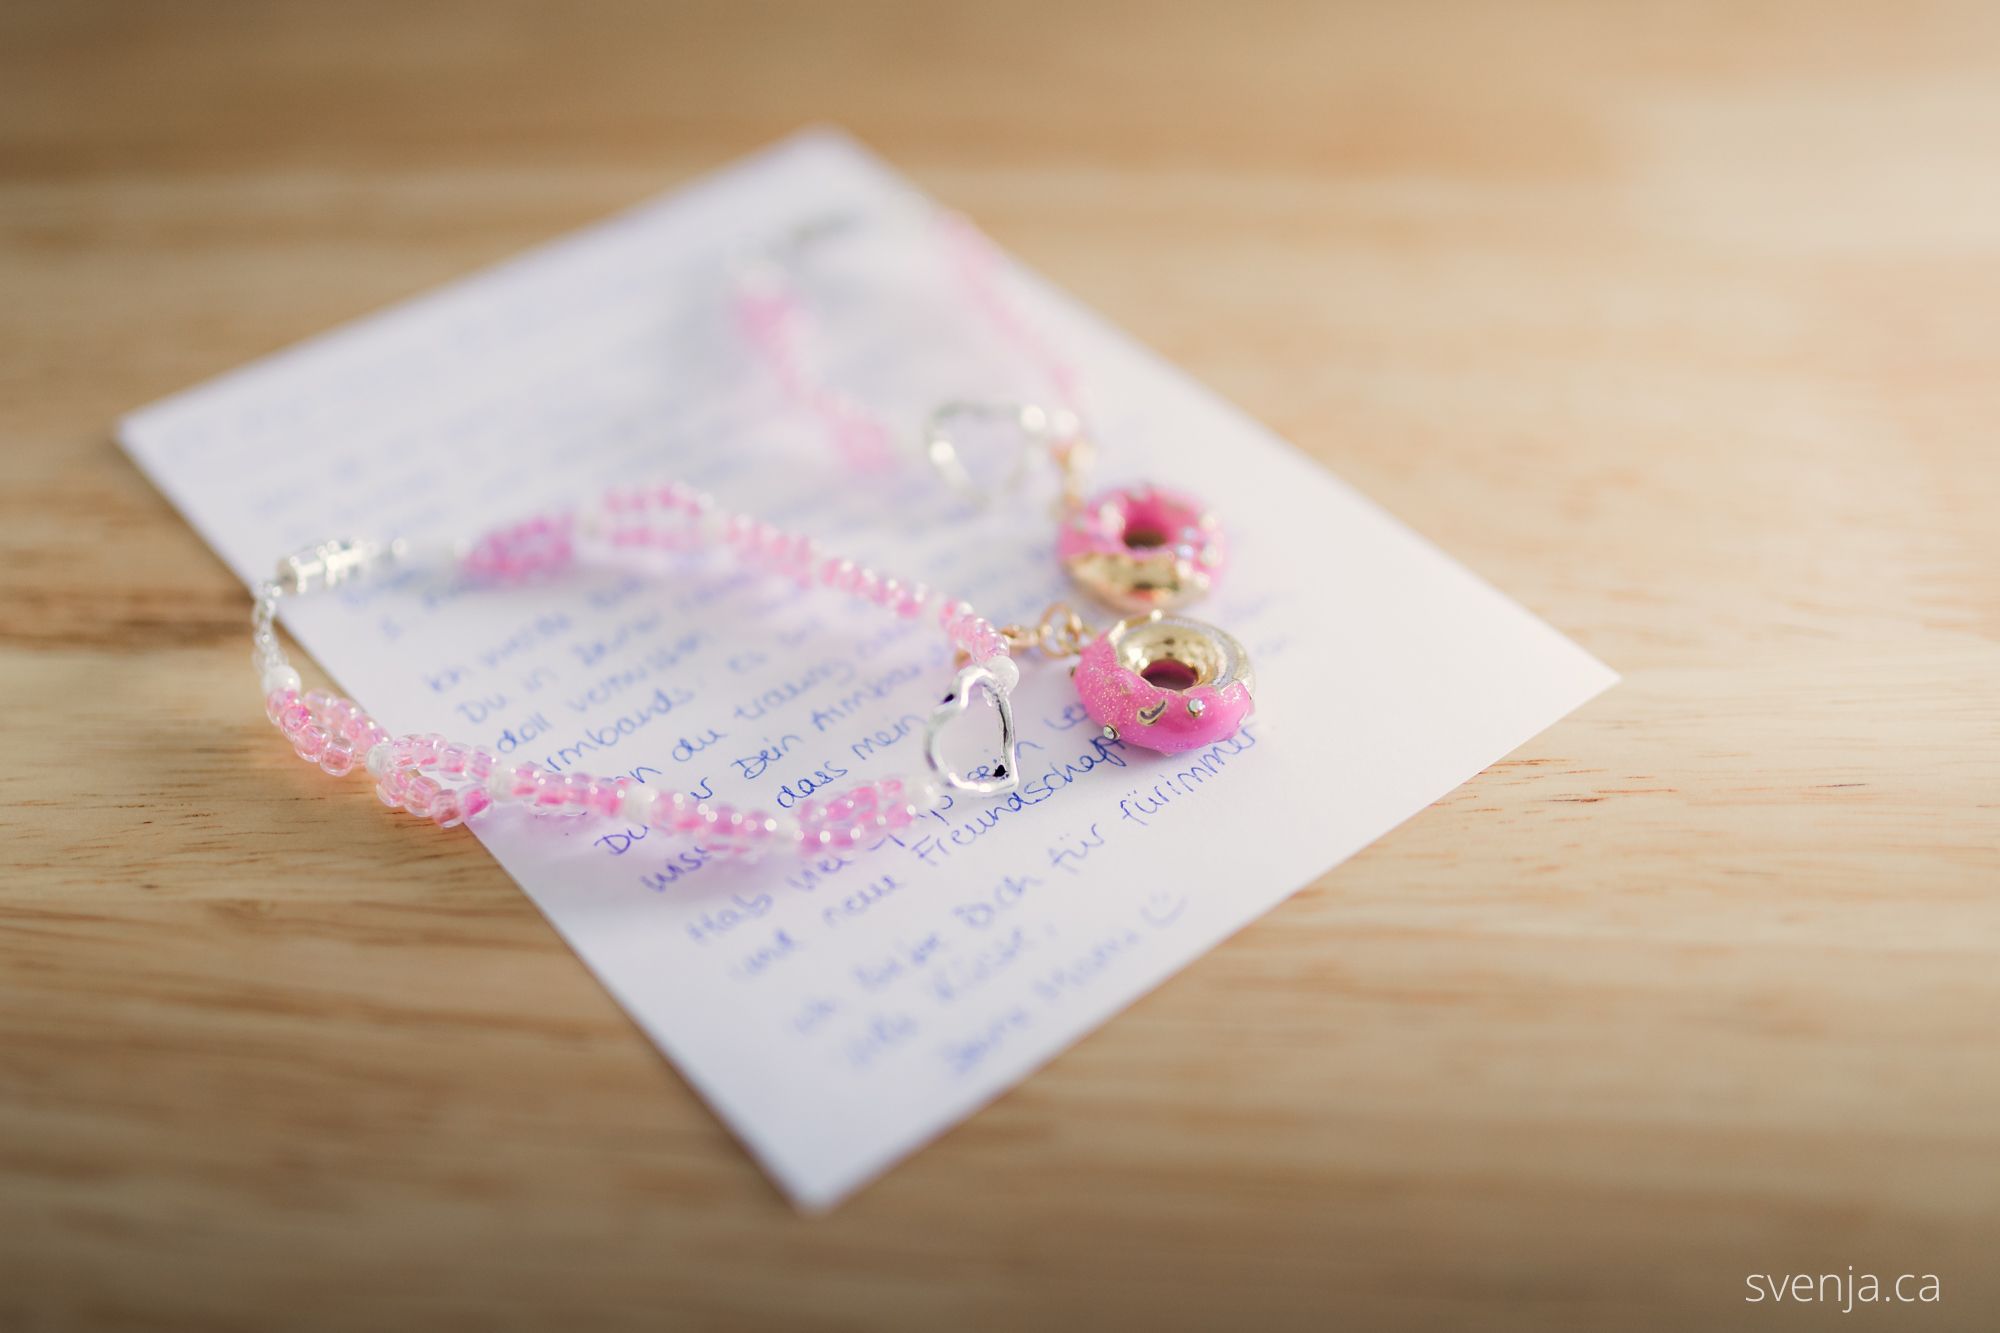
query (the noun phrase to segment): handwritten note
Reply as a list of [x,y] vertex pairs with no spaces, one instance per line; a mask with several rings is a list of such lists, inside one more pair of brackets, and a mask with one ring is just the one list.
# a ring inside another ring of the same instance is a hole
[[[1024,782],[1011,798],[962,799],[877,845],[813,860],[738,865],[633,826],[500,812],[477,833],[613,994],[803,1207],[825,1207],[1005,1089],[1214,944],[1608,685],[1612,673],[1298,453],[1022,269],[1002,277],[1039,332],[1079,368],[1108,481],[1155,477],[1203,492],[1232,526],[1236,557],[1225,588],[1198,611],[1244,641],[1257,668],[1259,713],[1236,740],[1169,760],[1105,739],[1082,717],[1062,666],[1028,664],[1018,697]],[[617,482],[678,477],[891,570],[955,590],[998,619],[1032,619],[1067,590],[1055,569],[1047,510],[1028,497],[969,513],[917,462],[913,436],[929,405],[950,397],[1045,397],[1047,388],[965,304],[912,218],[921,206],[909,185],[844,138],[823,132],[799,137],[667,198],[135,413],[122,430],[129,451],[247,583],[263,578],[279,554],[330,535],[462,536]],[[838,601],[696,557],[503,591],[467,590],[413,572],[293,606],[285,623],[324,669],[395,731],[438,731],[557,769],[636,777],[746,805],[789,808],[827,786],[921,768],[922,722],[949,667],[931,627],[864,616]],[[728,259],[744,246],[833,213],[853,219],[805,275],[824,335],[814,349],[833,381],[911,425],[909,467],[858,479],[773,383],[729,317]]]

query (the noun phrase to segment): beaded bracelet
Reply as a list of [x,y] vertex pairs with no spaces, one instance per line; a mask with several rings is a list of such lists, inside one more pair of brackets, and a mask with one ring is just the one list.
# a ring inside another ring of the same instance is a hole
[[[806,800],[792,814],[743,809],[634,781],[504,762],[489,749],[430,734],[393,735],[353,700],[319,689],[304,691],[273,626],[281,598],[329,588],[411,560],[405,541],[328,541],[291,554],[257,591],[253,617],[253,656],[270,718],[302,758],[335,777],[365,769],[384,804],[448,827],[479,819],[497,804],[520,804],[539,814],[587,812],[690,838],[715,851],[747,857],[789,847],[806,854],[853,848],[904,826],[946,802],[951,791],[987,797],[1011,792],[1021,780],[1011,695],[1021,676],[1011,651],[1033,648],[1050,657],[1079,656],[1072,672],[1084,709],[1106,736],[1170,754],[1228,738],[1252,711],[1250,670],[1240,644],[1213,628],[1156,610],[1093,634],[1066,605],[1053,606],[1037,626],[997,628],[965,602],[825,551],[816,540],[717,506],[710,496],[676,482],[653,487],[614,490],[592,509],[541,515],[485,535],[456,559],[455,572],[470,580],[504,584],[565,571],[584,561],[637,552],[723,547],[746,565],[837,592],[904,619],[933,618],[956,651],[959,669],[925,728],[926,775],[861,782],[826,800]],[[952,767],[941,752],[944,733],[978,694],[983,692],[999,716],[997,757],[968,775]]]

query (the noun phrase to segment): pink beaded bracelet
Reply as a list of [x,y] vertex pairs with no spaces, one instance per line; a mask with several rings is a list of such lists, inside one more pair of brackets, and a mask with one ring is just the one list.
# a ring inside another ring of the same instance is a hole
[[[961,666],[926,727],[926,775],[862,782],[827,800],[807,800],[789,815],[749,810],[637,782],[504,762],[490,750],[432,734],[392,735],[354,700],[302,687],[273,626],[281,598],[327,588],[408,560],[406,543],[345,540],[317,544],[282,560],[276,577],[258,588],[253,616],[253,656],[269,717],[303,758],[336,777],[364,768],[384,804],[450,827],[482,817],[496,804],[518,803],[537,813],[588,812],[699,840],[708,849],[749,857],[787,846],[805,853],[852,848],[907,825],[955,792],[992,797],[1019,784],[1017,741],[1010,695],[1021,677],[1010,650],[1033,647],[1052,657],[1081,656],[1073,674],[1084,708],[1107,737],[1170,753],[1228,738],[1251,712],[1249,667],[1239,645],[1218,630],[1157,611],[1123,621],[1095,636],[1068,607],[1056,606],[1034,627],[997,628],[965,603],[825,551],[817,541],[717,507],[709,496],[678,483],[615,491],[590,510],[541,516],[489,533],[456,562],[460,575],[500,584],[565,571],[586,557],[720,545],[753,567],[841,593],[905,619],[932,615],[956,650]],[[1000,724],[996,758],[970,775],[955,770],[941,754],[942,735],[980,691],[992,702]]]

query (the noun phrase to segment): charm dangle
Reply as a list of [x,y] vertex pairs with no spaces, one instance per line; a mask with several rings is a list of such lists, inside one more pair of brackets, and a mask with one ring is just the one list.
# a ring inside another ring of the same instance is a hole
[[[1049,409],[1030,402],[1002,403],[955,400],[936,407],[926,420],[923,439],[925,457],[949,489],[976,509],[989,509],[996,494],[1011,494],[1021,489],[1030,473],[1035,452],[1046,452],[1063,478],[1065,507],[1076,502],[1076,484],[1095,452],[1082,433],[1079,418],[1066,408]],[[997,486],[983,486],[969,470],[958,442],[958,433],[965,424],[1007,424],[1017,429],[1021,446]]]
[[1084,649],[1073,677],[1084,709],[1107,737],[1169,755],[1224,741],[1236,733],[1253,712],[1254,680],[1246,651],[1234,637],[1207,623],[1157,610],[1120,621]]
[[1142,485],[1108,490],[1067,509],[1061,519],[1056,552],[1071,580],[1100,600],[1120,610],[1134,612],[1180,607],[1206,594],[1227,565],[1227,546],[1217,517],[1189,495],[1162,487]]
[[[998,631],[1012,652],[1024,654],[1034,649],[1051,658],[1078,657],[1071,676],[1086,714],[1108,738],[1170,755],[1203,747],[1232,737],[1253,713],[1255,681],[1246,650],[1232,635],[1203,621],[1157,610],[1126,618],[1101,633],[1090,629],[1070,606],[1059,602],[1049,608],[1036,626],[1009,625]],[[933,733],[944,724],[947,707],[962,713],[965,703],[948,698],[933,719]],[[1015,676],[1019,671],[1010,658],[1005,664]],[[1003,715],[1003,734],[1011,719]],[[968,665],[960,677],[977,669]]]
[[[1081,487],[1096,453],[1075,413],[1063,408],[1048,409],[1032,403],[984,403],[954,400],[934,410],[925,424],[925,455],[953,493],[980,509],[991,506],[994,494],[1020,490],[1036,453],[1046,454],[1061,480],[1056,553],[1068,576],[1085,592],[1117,610],[1132,612],[1177,608],[1207,595],[1227,566],[1227,542],[1216,514],[1188,493],[1147,483],[1108,489],[1086,499]],[[1022,447],[997,486],[982,488],[966,465],[957,435],[966,423],[1004,423],[1017,427]]]
[[[925,755],[931,770],[947,788],[983,796],[998,795],[1014,789],[1019,783],[1018,742],[1010,693],[1020,674],[1011,661],[1004,657],[964,666],[953,679],[952,686],[926,724]],[[999,724],[999,748],[997,757],[985,767],[985,777],[968,777],[955,770],[942,754],[943,735],[955,721],[966,714],[976,689],[985,693],[997,711]]]

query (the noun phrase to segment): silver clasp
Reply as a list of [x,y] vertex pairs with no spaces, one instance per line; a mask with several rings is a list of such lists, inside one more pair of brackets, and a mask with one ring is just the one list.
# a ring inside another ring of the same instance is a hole
[[318,543],[298,550],[280,560],[276,574],[280,583],[289,583],[291,593],[302,594],[322,587],[331,588],[381,565],[393,563],[404,555],[405,543],[399,539],[384,543],[366,539],[338,539]]

